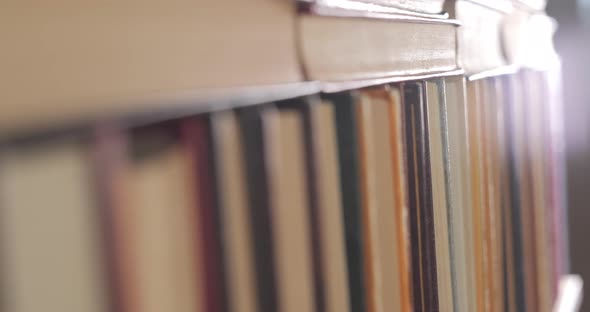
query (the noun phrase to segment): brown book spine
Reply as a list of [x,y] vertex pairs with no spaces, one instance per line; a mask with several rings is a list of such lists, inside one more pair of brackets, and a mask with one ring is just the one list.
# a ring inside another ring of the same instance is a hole
[[389,113],[391,121],[390,137],[393,150],[392,157],[394,172],[394,176],[396,207],[397,234],[400,241],[398,248],[400,272],[404,273],[400,276],[401,290],[401,311],[413,311],[412,274],[411,250],[412,246],[410,241],[409,222],[410,209],[408,203],[408,195],[406,151],[404,140],[404,122],[401,95],[399,89],[391,90],[388,90],[388,100],[392,103],[389,107]]
[[105,261],[107,267],[109,296],[110,300],[110,310],[114,312],[134,311],[124,297],[123,292],[125,280],[125,273],[120,264],[124,246],[123,246],[118,233],[120,226],[117,219],[118,210],[116,197],[121,193],[121,187],[117,186],[121,179],[118,175],[123,171],[123,166],[126,153],[126,136],[119,130],[104,125],[96,129],[95,137],[94,160],[96,165],[95,170],[98,203],[100,208],[99,213],[100,222],[102,227]]
[[97,129],[96,140],[96,150],[98,178],[98,195],[104,211],[104,218],[103,223],[109,233],[104,237],[107,241],[107,254],[109,258],[107,263],[110,276],[110,288],[111,302],[113,311],[137,312],[141,311],[138,287],[136,274],[133,268],[134,254],[133,244],[127,234],[129,225],[133,218],[132,210],[129,206],[129,197],[126,172],[128,164],[129,144],[129,136],[120,129],[105,126]]

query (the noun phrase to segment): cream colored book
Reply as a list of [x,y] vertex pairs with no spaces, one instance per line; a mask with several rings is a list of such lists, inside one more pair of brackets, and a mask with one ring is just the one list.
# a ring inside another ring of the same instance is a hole
[[303,128],[302,119],[298,112],[288,111],[267,110],[262,114],[262,119],[268,159],[271,199],[271,218],[272,224],[278,300],[278,310],[282,312],[315,312],[315,303],[313,281],[311,230],[309,215],[309,205],[306,184],[306,173]]
[[477,310],[475,298],[476,298],[474,263],[474,258],[472,216],[473,212],[470,173],[470,164],[468,144],[470,132],[466,118],[467,103],[466,98],[466,82],[463,76],[445,78],[446,109],[448,138],[449,167],[449,191],[448,195],[450,200],[452,220],[451,237],[453,249],[452,251],[455,271],[456,299],[455,305],[456,311],[468,312]]
[[486,305],[485,261],[484,254],[485,243],[484,239],[485,231],[483,218],[485,201],[483,193],[484,189],[482,152],[481,141],[480,112],[480,107],[482,87],[480,81],[476,81],[467,83],[467,103],[466,107],[467,125],[469,134],[468,138],[470,171],[471,197],[471,219],[467,222],[471,223],[472,244],[471,247],[473,250],[474,276],[475,304],[477,311],[488,311]]
[[0,90],[2,105],[0,129],[49,125],[67,121],[84,119],[102,114],[143,111],[147,109],[152,100],[198,89],[275,84],[302,81],[302,76],[297,56],[295,23],[296,11],[293,1],[259,0],[243,1],[169,0],[94,2],[82,2],[71,0],[42,1],[36,0],[25,2],[8,0],[0,11],[0,36],[3,40],[3,48],[0,52]]
[[204,256],[200,251],[201,240],[197,226],[199,218],[197,203],[193,199],[198,189],[191,178],[191,152],[159,129],[133,138],[133,156],[129,161],[126,174],[127,201],[125,206],[118,207],[127,211],[126,226],[121,234],[131,252],[126,264],[127,273],[133,280],[129,283],[133,288],[128,290],[127,300],[131,301],[132,311],[152,312],[159,311],[204,311],[203,287],[200,279]]
[[499,312],[504,310],[504,288],[503,241],[502,235],[503,231],[503,222],[501,212],[501,206],[499,178],[499,149],[498,110],[500,93],[498,91],[497,78],[492,77],[485,79],[484,83],[485,88],[484,93],[485,97],[482,103],[482,124],[484,131],[485,137],[484,141],[486,146],[486,160],[485,164],[487,179],[486,185],[487,189],[487,203],[488,207],[487,211],[488,227],[488,248],[489,252],[488,261],[488,269],[490,293],[490,310]]
[[217,168],[218,189],[224,194],[219,197],[220,214],[222,218],[224,255],[225,255],[228,281],[227,286],[228,296],[232,310],[236,312],[253,312],[258,311],[257,293],[253,239],[253,232],[248,204],[243,147],[237,118],[233,112],[227,111],[213,115],[212,120]]
[[494,251],[492,248],[491,224],[490,213],[491,209],[490,202],[490,179],[489,164],[490,160],[489,141],[489,133],[486,122],[487,116],[487,105],[489,105],[489,92],[488,81],[485,79],[477,82],[480,88],[480,99],[473,105],[477,106],[477,125],[479,133],[480,168],[481,186],[481,216],[483,252],[482,262],[483,268],[484,302],[484,308],[488,311],[494,311],[493,290],[493,283],[491,265],[493,263]]
[[444,89],[444,82],[426,81],[426,93],[428,124],[429,142],[429,148],[433,204],[434,227],[436,240],[435,241],[437,271],[439,311],[454,311],[453,278],[451,270],[451,248],[449,238],[449,233],[450,229],[448,215],[451,208],[448,204],[447,181],[445,170],[445,154],[447,151],[445,145],[446,137],[446,129],[444,129],[443,118],[445,118],[441,111],[441,106],[444,107],[443,99]]
[[458,30],[458,60],[461,67],[469,74],[475,74],[486,71],[495,69],[508,64],[504,56],[502,30],[502,24],[504,19],[508,14],[511,7],[509,2],[503,0],[494,1],[490,6],[486,6],[484,1],[454,0],[447,3],[447,8],[452,17],[460,21],[462,26]]
[[483,308],[487,311],[495,311],[496,302],[494,299],[494,276],[492,266],[496,255],[493,246],[493,230],[491,214],[492,208],[490,202],[491,192],[490,166],[491,158],[490,143],[490,132],[488,128],[487,117],[488,107],[490,104],[490,91],[488,80],[484,79],[474,82],[478,89],[478,96],[476,101],[472,103],[475,113],[475,125],[478,137],[478,142],[475,147],[478,151],[480,202],[478,209],[480,226],[482,252],[481,262],[482,270],[481,272],[483,292]]
[[528,87],[526,93],[526,105],[528,114],[527,137],[530,158],[529,163],[531,167],[532,181],[532,201],[535,224],[534,238],[537,264],[536,269],[538,280],[536,287],[538,294],[538,312],[550,311],[553,303],[552,284],[552,276],[553,266],[552,259],[553,231],[550,227],[550,206],[547,199],[547,195],[550,191],[546,185],[546,159],[547,155],[545,143],[546,137],[544,132],[548,126],[544,114],[544,104],[542,78],[541,74],[535,72],[527,71],[523,73],[523,78]]
[[316,102],[310,105],[311,127],[313,138],[313,159],[315,163],[315,178],[317,182],[318,203],[317,203],[320,228],[321,251],[322,267],[321,267],[326,309],[327,312],[350,312],[350,304],[347,265],[345,245],[345,231],[343,217],[343,209],[341,201],[340,178],[335,119],[335,114],[333,104],[328,102]]
[[2,202],[0,213],[2,232],[0,244],[2,249],[0,261],[3,265],[4,311],[13,312],[46,311],[50,312],[73,311],[103,312],[110,311],[107,287],[107,272],[104,260],[99,214],[96,199],[93,192],[94,181],[91,152],[88,146],[72,141],[40,143],[35,146],[5,148],[0,155],[0,195]]
[[363,213],[368,235],[366,258],[371,268],[368,272],[373,275],[366,279],[367,299],[369,311],[381,312],[390,311],[401,311],[404,306],[408,306],[407,298],[402,298],[402,293],[407,294],[408,285],[403,285],[404,277],[407,271],[402,270],[400,247],[402,240],[408,238],[400,235],[398,228],[400,223],[398,211],[404,208],[398,205],[395,191],[396,185],[395,174],[394,149],[392,145],[391,132],[392,127],[391,106],[400,104],[392,101],[387,89],[372,89],[361,92],[358,114],[360,130],[361,169],[363,197]]
[[445,21],[419,22],[415,21],[387,19],[348,18],[307,15],[302,15],[298,20],[298,28],[300,32],[300,48],[303,65],[308,79],[330,81],[364,79],[402,75],[413,75],[434,73],[454,70],[458,69],[456,61],[456,25]]

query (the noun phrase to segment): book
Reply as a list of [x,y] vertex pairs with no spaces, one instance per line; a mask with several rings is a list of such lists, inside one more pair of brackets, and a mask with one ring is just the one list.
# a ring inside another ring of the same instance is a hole
[[499,183],[498,166],[499,162],[498,147],[498,139],[499,133],[498,126],[498,110],[499,102],[496,78],[488,78],[484,79],[483,92],[483,101],[479,104],[482,108],[482,124],[484,131],[485,161],[484,165],[487,182],[485,193],[487,197],[486,223],[487,233],[487,250],[489,250],[487,261],[488,283],[490,308],[497,311],[503,309],[502,303],[505,301],[503,290],[504,286],[503,275],[503,261],[502,257],[503,243],[502,236],[503,230],[500,201],[500,197],[498,191],[500,187]]
[[368,311],[394,311],[402,307],[402,287],[407,286],[400,283],[401,276],[408,272],[402,270],[399,253],[401,241],[404,237],[399,237],[395,227],[402,222],[396,218],[400,215],[395,211],[403,207],[396,207],[396,200],[395,196],[393,150],[391,139],[392,120],[390,115],[391,105],[400,104],[392,102],[386,89],[369,89],[361,92],[357,109],[359,132],[361,175],[363,207],[363,220],[366,231],[365,240],[365,248],[366,270],[365,283],[367,291]]
[[348,264],[348,274],[349,292],[351,311],[367,311],[367,297],[364,284],[366,260],[363,253],[365,241],[363,234],[365,230],[362,220],[362,211],[359,180],[360,176],[358,125],[356,114],[359,96],[357,92],[343,92],[326,95],[326,99],[334,104],[338,150],[338,159],[341,175],[340,182],[346,238],[346,253]]
[[131,258],[133,252],[128,246],[128,242],[123,240],[127,218],[129,208],[126,208],[126,186],[127,162],[129,145],[127,134],[117,127],[104,125],[96,129],[94,134],[95,144],[93,151],[95,164],[96,180],[96,196],[101,208],[101,224],[104,228],[105,264],[107,272],[111,309],[117,311],[130,311],[136,308],[131,295],[134,280],[129,274],[132,270],[126,267],[131,262],[126,260]]
[[[311,253],[313,272],[313,281],[314,307],[316,311],[324,311],[327,307],[327,303],[326,292],[331,290],[333,294],[334,289],[328,289],[334,284],[325,283],[326,277],[323,276],[330,273],[323,271],[325,261],[324,257],[333,260],[334,256],[325,253],[321,248],[328,248],[322,241],[325,236],[321,224],[322,221],[320,207],[320,196],[324,196],[319,189],[318,175],[315,171],[326,166],[334,166],[338,163],[330,164],[319,164],[320,159],[316,157],[317,149],[315,137],[312,112],[314,105],[319,105],[321,99],[317,96],[306,96],[308,97],[295,98],[279,102],[277,105],[281,111],[291,111],[297,114],[301,118],[303,130],[304,144],[305,182],[307,197],[308,216],[310,228],[311,246]],[[342,262],[336,263],[334,269],[338,270],[338,264],[342,264]],[[331,207],[331,209],[337,209],[342,207]],[[330,229],[329,224],[326,230]],[[325,122],[329,125],[329,121]],[[341,304],[343,300],[339,300]]]
[[527,306],[525,290],[525,266],[523,254],[524,253],[523,246],[525,243],[522,232],[523,224],[521,212],[522,203],[520,199],[521,195],[518,173],[518,145],[521,141],[516,137],[515,133],[518,121],[515,115],[516,106],[522,102],[522,97],[521,92],[515,81],[515,77],[507,76],[502,78],[502,86],[504,90],[504,103],[503,107],[506,129],[504,133],[506,145],[506,153],[508,170],[506,179],[509,181],[509,193],[505,193],[509,198],[509,208],[507,206],[509,222],[508,237],[507,242],[510,242],[512,246],[512,252],[508,251],[508,260],[513,262],[513,268],[507,272],[514,275],[507,274],[507,280],[511,278],[514,286],[513,298],[509,302],[511,311],[526,311]]
[[426,117],[428,121],[429,142],[428,151],[430,163],[432,184],[434,234],[436,239],[435,247],[436,251],[437,268],[438,296],[439,303],[438,304],[440,311],[454,311],[455,299],[453,292],[453,280],[451,248],[450,233],[452,224],[449,223],[449,216],[451,212],[448,198],[447,173],[445,166],[445,161],[447,150],[446,145],[446,137],[447,133],[444,127],[444,120],[445,116],[441,113],[445,106],[444,85],[444,81],[439,80],[435,81],[426,81],[425,86],[426,100]]
[[340,186],[340,179],[341,175],[339,165],[335,113],[335,109],[332,103],[319,99],[309,100],[308,108],[309,128],[311,135],[307,143],[312,153],[313,169],[310,178],[316,181],[316,188],[317,192],[316,203],[319,232],[321,259],[321,276],[324,298],[324,310],[330,312],[351,311],[346,252],[344,214]]
[[463,26],[457,30],[457,49],[458,61],[460,65],[469,75],[499,68],[508,65],[503,53],[502,21],[507,15],[510,9],[510,3],[505,1],[490,1],[488,6],[479,1],[459,0],[456,0],[447,2],[446,7],[452,17],[460,21]]
[[[112,3],[82,3],[66,0],[60,0],[51,4],[40,1],[33,3],[13,3],[3,9],[0,15],[2,33],[6,46],[3,52],[2,69],[16,74],[0,76],[3,102],[7,103],[0,119],[1,129],[47,126],[99,117],[147,110],[151,99],[167,96],[175,97],[180,93],[193,90],[301,82],[303,78],[298,61],[296,41],[296,7],[291,1],[256,0],[244,2],[226,1],[210,2],[205,0],[193,1],[135,1]],[[269,43],[268,47],[261,49],[261,44]]]
[[0,154],[0,191],[2,199],[0,214],[2,233],[0,240],[3,285],[2,289],[3,309],[10,312],[39,311],[78,311],[101,312],[110,310],[107,273],[102,232],[100,227],[98,205],[93,190],[95,180],[91,146],[83,140],[76,138],[65,138],[21,146],[4,147]]
[[507,136],[511,136],[509,131],[508,114],[507,109],[510,102],[508,94],[508,90],[504,82],[505,77],[499,77],[495,79],[495,85],[497,101],[496,103],[497,121],[497,144],[498,160],[497,169],[498,196],[497,200],[499,201],[502,227],[501,240],[503,271],[503,285],[504,311],[517,311],[516,306],[516,263],[514,247],[518,238],[513,233],[514,221],[512,217],[513,214],[510,173],[510,166],[509,141]]
[[[503,114],[502,104],[504,91],[500,78],[493,78],[494,103],[492,107],[492,111],[489,116],[493,131],[493,141],[495,152],[495,162],[491,170],[494,176],[494,215],[496,226],[496,241],[495,250],[498,254],[494,258],[496,262],[493,269],[497,283],[496,286],[497,300],[502,304],[507,301],[505,289],[507,283],[505,280],[506,264],[504,260],[504,253],[506,240],[505,238],[507,225],[504,222],[504,205],[503,190],[505,182],[503,175],[504,165],[504,152],[502,151],[503,137],[503,133],[505,126],[505,120]],[[500,309],[505,309],[501,305]]]
[[392,76],[415,75],[457,70],[455,49],[456,43],[456,25],[450,22],[437,20],[429,21],[419,21],[388,19],[347,18],[327,16],[303,15],[298,18],[298,28],[300,32],[300,48],[303,66],[308,79],[330,81],[359,80]]
[[548,196],[552,191],[547,184],[548,178],[546,177],[548,168],[546,161],[547,155],[544,144],[544,132],[547,125],[544,116],[544,88],[542,79],[536,72],[526,71],[521,74],[528,86],[526,94],[527,100],[527,110],[530,116],[527,129],[528,145],[530,155],[529,162],[531,167],[532,195],[532,201],[534,208],[535,227],[534,231],[535,235],[536,267],[538,280],[537,287],[539,301],[538,305],[539,311],[548,311],[555,300],[554,284],[553,267],[552,259],[550,255],[554,254],[554,245],[552,237],[554,231],[549,220],[550,212]]
[[280,110],[294,112],[302,119],[304,137],[305,153],[306,189],[309,207],[309,214],[314,280],[314,287],[315,307],[316,311],[350,311],[350,300],[347,263],[345,245],[345,231],[340,186],[340,170],[338,163],[336,138],[335,114],[333,104],[316,96],[310,96],[280,102],[277,104]]
[[456,307],[458,311],[472,311],[477,310],[475,301],[474,258],[472,218],[472,207],[469,152],[467,142],[470,134],[466,117],[467,102],[465,98],[466,94],[466,80],[462,77],[444,78],[445,96],[444,107],[443,111],[446,111],[446,125],[447,137],[448,159],[446,163],[448,168],[448,198],[450,202],[451,245],[452,251],[452,264],[455,274],[454,282],[456,293]]
[[247,188],[250,224],[252,224],[254,241],[253,251],[254,255],[257,290],[257,299],[260,310],[266,312],[278,311],[278,283],[276,273],[274,238],[274,230],[271,225],[271,209],[269,185],[269,155],[265,152],[269,144],[264,140],[263,127],[261,114],[266,107],[246,107],[237,111],[239,126],[240,139],[244,146],[243,155],[246,165],[246,184]]
[[279,310],[287,312],[303,311],[308,312],[315,311],[311,233],[306,183],[306,179],[303,122],[300,114],[291,110],[280,110],[268,109],[261,115],[264,138],[268,144],[265,150],[268,158],[270,199],[271,209],[271,219],[273,231],[278,302]]
[[467,84],[467,107],[466,112],[469,135],[468,139],[470,168],[471,173],[470,175],[472,207],[473,207],[470,221],[473,238],[472,243],[474,267],[475,304],[478,309],[486,309],[486,282],[485,251],[486,245],[485,238],[485,201],[484,196],[485,182],[483,178],[483,160],[481,143],[482,131],[480,126],[481,122],[480,105],[482,94],[480,81]]
[[200,233],[202,240],[200,252],[203,256],[204,266],[202,273],[206,287],[204,291],[206,310],[213,312],[227,310],[226,278],[224,249],[222,245],[223,239],[223,226],[218,205],[221,195],[215,187],[217,183],[215,171],[214,150],[212,139],[210,119],[206,116],[198,116],[181,121],[181,140],[187,149],[189,157],[189,165],[188,170],[194,190],[191,194],[196,205],[199,223],[194,224],[196,228]]
[[412,252],[414,295],[414,308],[418,311],[439,310],[435,229],[434,225],[431,169],[428,149],[429,145],[429,129],[423,82],[410,82],[402,84],[403,102],[404,108],[407,162],[408,170],[408,194],[410,210],[410,238],[413,246]]
[[[539,301],[537,289],[538,284],[535,236],[536,221],[534,212],[532,170],[530,162],[532,156],[529,147],[530,143],[530,138],[527,134],[530,121],[528,117],[528,112],[523,105],[518,105],[519,101],[514,101],[512,108],[513,128],[514,144],[516,159],[516,175],[519,186],[520,195],[519,200],[520,205],[519,209],[521,224],[522,246],[523,250],[522,255],[524,278],[525,299],[527,311],[537,311]],[[514,81],[516,95],[520,101],[527,101],[527,95],[524,87],[524,81],[518,76]]]
[[483,242],[483,261],[482,266],[483,270],[482,274],[483,288],[483,300],[484,308],[493,311],[495,310],[495,299],[493,295],[494,281],[494,275],[492,270],[493,256],[493,229],[491,215],[492,208],[490,203],[492,194],[491,195],[492,181],[490,171],[491,156],[490,145],[490,130],[488,129],[487,118],[488,105],[491,105],[489,96],[490,96],[488,81],[487,79],[478,81],[479,95],[477,102],[472,103],[476,108],[477,131],[479,132],[479,159],[481,183],[481,221]]
[[543,86],[543,118],[545,126],[542,132],[549,140],[544,142],[546,156],[545,160],[547,196],[549,211],[549,228],[551,232],[552,252],[552,276],[553,301],[557,300],[557,295],[559,291],[559,281],[563,275],[567,272],[564,265],[569,262],[568,257],[567,246],[565,238],[567,235],[564,231],[563,220],[567,219],[564,214],[563,193],[565,182],[558,182],[563,180],[563,170],[564,162],[562,157],[564,152],[562,142],[563,121],[560,117],[561,111],[559,100],[556,100],[556,92],[560,85],[550,83],[551,79],[547,76],[537,73],[540,77],[540,85]]
[[179,129],[171,125],[160,125],[136,130],[129,138],[128,158],[123,162],[122,185],[125,189],[112,209],[116,209],[117,239],[121,241],[120,265],[124,277],[128,279],[124,281],[123,296],[127,308],[132,311],[159,311],[163,310],[192,311],[205,311],[209,306],[204,295],[207,285],[201,284],[206,277],[207,254],[203,253],[202,247],[205,241],[199,230],[199,223],[201,219],[199,203],[194,201],[194,196],[199,190],[192,180],[190,146],[182,144]]
[[217,187],[223,195],[219,197],[219,205],[223,234],[223,245],[226,262],[227,295],[228,305],[232,311],[243,312],[253,312],[258,311],[258,297],[254,248],[254,230],[250,217],[250,209],[247,198],[246,175],[246,166],[244,156],[244,143],[240,138],[240,131],[238,118],[234,112],[226,111],[214,114],[211,118],[212,136],[214,142]]
[[386,93],[384,97],[390,104],[388,104],[390,120],[390,138],[392,149],[393,174],[393,179],[396,216],[396,223],[395,227],[397,231],[398,245],[399,269],[401,273],[398,278],[401,290],[401,299],[400,310],[407,311],[413,310],[413,295],[412,273],[414,269],[411,260],[412,243],[410,240],[410,230],[408,190],[408,171],[406,165],[406,146],[404,143],[404,137],[405,121],[403,117],[404,110],[401,89],[397,86],[384,87]]

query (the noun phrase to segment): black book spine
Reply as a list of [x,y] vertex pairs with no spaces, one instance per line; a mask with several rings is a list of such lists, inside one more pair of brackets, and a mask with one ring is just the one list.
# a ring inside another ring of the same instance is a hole
[[433,209],[432,186],[430,165],[428,123],[423,82],[411,82],[402,84],[405,119],[408,174],[408,189],[410,213],[410,234],[412,249],[412,257],[413,269],[412,274],[414,297],[414,308],[418,311],[438,311],[438,290]]
[[365,262],[363,253],[364,247],[361,200],[360,196],[359,157],[358,153],[359,149],[357,133],[357,119],[355,107],[358,102],[356,93],[345,93],[331,94],[326,97],[334,104],[336,120],[339,164],[341,175],[341,189],[345,232],[346,250],[348,269],[348,276],[350,291],[350,304],[352,312],[364,312],[366,308],[366,288],[364,282],[364,266]]
[[268,174],[262,121],[261,114],[264,107],[255,106],[241,109],[237,112],[244,145],[244,157],[246,161],[246,176],[248,191],[251,223],[253,228],[256,278],[258,290],[257,292],[260,311],[265,312],[273,312],[278,311],[278,304],[275,271],[274,251],[272,237],[270,206],[270,197],[268,185]]

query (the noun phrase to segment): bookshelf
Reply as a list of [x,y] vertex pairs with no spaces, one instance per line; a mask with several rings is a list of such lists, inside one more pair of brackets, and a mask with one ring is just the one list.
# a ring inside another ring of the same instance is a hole
[[0,255],[0,309],[7,312],[36,311],[270,311],[577,311],[582,295],[582,279],[568,272],[566,208],[564,204],[562,128],[560,94],[560,62],[551,42],[557,24],[545,14],[543,0],[348,0],[148,1],[80,3],[65,0],[49,3],[36,1],[11,3],[0,12],[0,34],[7,39],[1,55],[0,94],[3,103],[0,118],[0,206]]

